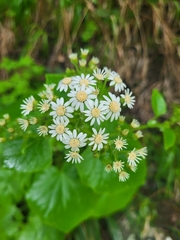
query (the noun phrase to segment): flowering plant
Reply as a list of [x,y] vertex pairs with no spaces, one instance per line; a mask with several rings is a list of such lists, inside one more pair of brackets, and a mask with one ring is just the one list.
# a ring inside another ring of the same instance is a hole
[[[74,53],[69,55],[71,62],[74,66],[73,70],[68,68],[64,74],[47,74],[47,81],[42,90],[37,95],[26,98],[20,106],[22,117],[17,119],[20,128],[19,131],[16,122],[8,126],[8,133],[0,138],[4,145],[3,157],[4,166],[11,169],[22,172],[40,172],[36,180],[26,196],[30,206],[34,209],[38,210],[46,221],[52,221],[52,211],[57,218],[58,214],[64,215],[63,221],[59,220],[53,224],[63,231],[67,231],[77,224],[81,220],[90,216],[99,216],[110,213],[123,207],[129,200],[137,188],[144,182],[145,170],[145,164],[143,160],[147,154],[147,147],[141,147],[139,139],[143,137],[139,121],[133,118],[128,122],[123,114],[125,108],[132,109],[135,103],[135,97],[131,91],[123,81],[118,73],[105,67],[101,69],[97,67],[99,63],[98,59],[94,57],[89,60],[88,50],[81,48],[80,56]],[[76,210],[76,206],[81,209],[79,214],[73,221],[65,220],[64,211],[71,203],[70,199],[74,193],[76,188],[75,200],[73,202],[75,207],[71,212]],[[9,116],[8,114],[0,121],[1,126],[8,125]],[[85,207],[79,197],[84,195],[89,208]],[[114,193],[114,198],[121,198],[122,194],[126,194],[126,198],[120,202],[115,199],[111,199]],[[43,194],[47,192],[46,201],[42,203]],[[112,201],[112,206],[108,207],[106,205],[110,198]],[[105,200],[101,199],[100,193],[105,194]],[[62,199],[56,192],[63,194]],[[89,200],[89,195],[93,196],[93,200]],[[11,141],[5,141],[8,137],[12,139]],[[95,210],[89,211],[92,205]],[[46,186],[42,185],[44,181],[48,184]],[[124,185],[123,191],[120,184]],[[48,198],[53,195],[54,199]],[[58,199],[61,203],[59,208]],[[98,208],[101,201],[102,206]]]

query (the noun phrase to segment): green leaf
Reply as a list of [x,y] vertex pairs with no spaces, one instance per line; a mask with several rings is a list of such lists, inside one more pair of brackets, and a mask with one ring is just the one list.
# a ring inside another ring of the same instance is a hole
[[53,83],[58,84],[60,80],[62,80],[64,77],[64,73],[62,74],[47,74],[45,75],[46,79],[46,83],[49,84]]
[[81,36],[82,40],[85,42],[89,41],[95,34],[98,28],[97,27],[96,23],[93,21],[88,21],[85,26],[85,28],[82,33]]
[[136,173],[131,172],[131,175],[129,180],[125,182],[119,182],[117,174],[113,172],[109,173],[108,173],[104,170],[105,166],[100,159],[94,158],[91,150],[89,149],[88,149],[83,152],[82,156],[83,156],[85,160],[80,163],[82,164],[77,165],[77,167],[78,171],[83,183],[94,189],[97,192],[115,192],[119,190],[119,188],[125,189],[128,187],[137,188],[144,183],[145,179],[146,170],[144,161],[141,162],[138,166]]
[[10,141],[4,143],[3,150],[4,166],[10,169],[14,169],[21,172],[30,172],[39,171],[43,169],[44,169],[51,164],[52,160],[52,151],[51,146],[49,142],[46,138],[37,137],[32,139],[32,138],[25,141],[22,139],[18,139]]
[[74,232],[73,230],[73,235],[75,240],[92,239],[102,239],[101,236],[101,231],[99,221],[96,219],[90,219],[90,220],[83,223],[83,225],[78,226],[75,230]]
[[56,229],[50,226],[43,224],[41,220],[38,216],[30,216],[28,223],[24,225],[24,226],[18,238],[18,240],[33,240],[31,239],[40,240],[63,240],[64,238],[64,234],[60,232]]
[[151,101],[152,108],[154,113],[155,117],[158,117],[166,113],[167,109],[165,100],[161,93],[156,89],[153,89]]
[[[82,184],[74,173],[67,174],[66,172],[60,172],[57,168],[53,167],[48,168],[41,174],[36,179],[26,196],[30,208],[38,214],[39,214],[45,223],[54,226],[63,232],[68,232],[70,231],[84,220],[91,217],[101,217],[116,211],[125,207],[132,198],[137,189],[144,181],[144,172],[145,167],[143,162],[141,168],[143,173],[139,172],[133,179],[131,184],[121,184],[116,177],[116,189],[112,186],[112,182],[108,183],[109,190],[100,193],[96,192]],[[72,166],[74,171],[76,169]]]
[[169,128],[165,128],[164,130],[163,128],[163,135],[164,145],[164,149],[167,150],[174,145],[176,138],[176,136],[173,130]]
[[78,179],[74,179],[65,173],[60,171],[54,167],[50,167],[43,172],[34,183],[27,195],[27,199],[31,208],[33,209],[41,215],[45,222],[55,226],[55,227],[64,232],[68,232],[82,221],[82,220],[87,218],[91,209],[92,203],[97,200],[94,195],[90,190],[79,183]]
[[107,217],[109,218],[106,218],[107,223],[111,236],[112,240],[123,240],[123,237],[120,229],[119,226],[118,221],[111,217]]
[[7,203],[7,204],[2,206],[1,202],[0,205],[0,238],[1,240],[18,239],[17,237],[19,229],[21,228],[21,225],[22,215],[19,209],[15,206],[8,202]]
[[16,201],[19,201],[22,197],[23,196],[25,187],[29,184],[30,176],[26,173],[20,173],[12,170],[6,169],[0,169],[0,186],[1,200],[1,204],[4,202],[6,204],[8,198],[10,202],[12,199]]

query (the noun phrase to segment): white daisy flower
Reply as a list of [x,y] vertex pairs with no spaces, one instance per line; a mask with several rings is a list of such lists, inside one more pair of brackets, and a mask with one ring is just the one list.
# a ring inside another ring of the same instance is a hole
[[61,120],[63,119],[65,121],[69,121],[68,118],[73,118],[73,116],[74,115],[70,114],[74,112],[74,108],[70,106],[69,107],[70,103],[69,101],[65,102],[64,103],[64,98],[60,97],[62,98],[57,99],[56,102],[51,102],[51,107],[53,110],[54,111],[50,112],[50,115],[54,117],[52,118],[57,118]]
[[117,120],[120,115],[121,109],[120,101],[120,97],[117,97],[113,94],[109,92],[109,94],[108,92],[110,98],[106,97],[108,96],[103,95],[103,96],[106,101],[100,101],[102,102],[104,106],[103,109],[105,114],[107,114],[106,116],[106,120],[110,119],[111,123],[114,119]]
[[0,119],[0,126],[4,126],[6,124],[6,120],[4,119]]
[[92,60],[91,58],[90,63],[95,64],[93,65],[97,65],[99,63],[99,59],[96,57],[92,57]]
[[98,88],[95,88],[92,93],[94,95],[96,95],[96,97],[99,95],[100,91]]
[[107,74],[105,70],[106,69],[102,69],[102,70],[98,68],[94,70],[93,69],[93,74],[95,78],[102,81],[103,80],[106,78]]
[[56,135],[56,139],[59,141],[63,141],[63,139],[65,135],[65,134],[69,129],[65,127],[67,126],[69,121],[64,121],[64,119],[53,119],[54,124],[53,124],[47,127],[52,130],[49,130],[49,132],[51,135],[51,137],[55,137]]
[[99,151],[103,148],[103,144],[107,144],[107,141],[106,140],[108,139],[109,133],[105,134],[104,133],[106,129],[104,128],[103,130],[101,127],[98,133],[97,130],[94,128],[92,128],[94,135],[93,133],[92,137],[89,138],[90,144],[89,142],[89,146],[92,146],[93,145],[92,151],[93,149],[93,151],[97,149]]
[[79,64],[81,67],[85,67],[87,63],[88,62],[84,59],[80,59],[82,60],[79,60]]
[[69,54],[69,59],[73,61],[77,60],[77,53],[73,53]]
[[45,99],[41,100],[38,104],[37,107],[41,113],[44,113],[48,111],[50,107],[50,105],[49,100],[46,100]]
[[29,96],[31,97],[27,98],[24,100],[23,101],[24,104],[22,104],[21,103],[20,108],[24,110],[21,112],[24,116],[25,116],[29,114],[33,109],[33,105],[35,100],[33,96]]
[[129,168],[130,166],[131,171],[136,172],[137,168],[137,165],[135,166],[130,165]]
[[66,77],[64,78],[60,81],[59,81],[57,89],[58,90],[61,92],[63,91],[66,92],[68,91],[68,88],[72,88],[72,78],[70,77]]
[[106,75],[107,77],[114,72],[115,71],[113,71],[110,69],[106,67],[105,67],[101,70],[106,72]]
[[145,157],[146,159],[147,153],[147,147],[146,147],[136,150],[136,154],[144,159]]
[[137,164],[137,162],[138,164],[141,159],[140,156],[137,152],[135,148],[130,152],[128,154],[128,161],[126,162],[128,162],[130,166],[136,166]]
[[37,122],[37,118],[35,117],[30,117],[29,122],[30,124],[35,125]]
[[125,182],[129,177],[129,174],[127,172],[123,171],[122,170],[119,174],[119,181]]
[[96,81],[93,76],[92,76],[89,74],[86,75],[82,73],[80,76],[76,76],[72,78],[73,82],[73,86],[75,86],[76,88],[76,86],[80,87],[84,85],[85,85],[86,88],[90,88],[90,89],[94,90],[94,87],[91,85],[96,85]]
[[115,86],[115,91],[119,91],[119,92],[123,91],[126,87],[126,85],[122,80],[119,74],[114,72],[111,72],[110,77],[109,75],[108,79],[111,80],[109,84],[111,86]]
[[4,138],[0,137],[0,143],[5,142],[7,140]]
[[43,125],[41,127],[40,125],[37,129],[38,135],[40,136],[44,136],[48,135],[48,130],[47,126]]
[[26,131],[26,130],[29,125],[29,124],[28,120],[20,118],[16,119],[18,120],[18,124],[19,123],[22,130]]
[[53,84],[44,84],[44,85],[46,89],[47,90],[53,90],[55,88],[56,84],[52,83]]
[[45,99],[49,101],[52,101],[54,97],[54,94],[52,90],[51,89],[48,89],[44,90],[38,93],[38,94],[40,97]]
[[65,161],[69,162],[72,161],[72,163],[79,163],[83,160],[84,160],[82,156],[80,155],[79,154],[79,153],[74,151],[70,151],[68,155],[67,153],[65,157],[66,158],[68,159]]
[[103,106],[102,104],[99,104],[98,99],[95,99],[95,102],[90,103],[86,105],[88,109],[84,111],[86,117],[85,122],[91,121],[90,123],[91,127],[95,122],[96,121],[100,126],[101,121],[104,121],[105,117],[104,118],[103,108],[102,110]]
[[124,167],[124,163],[121,161],[114,161],[113,164],[113,168],[114,172],[120,172]]
[[132,96],[132,91],[131,93],[129,89],[126,89],[125,92],[125,94],[121,94],[121,96],[124,100],[123,106],[126,106],[127,104],[128,108],[132,109],[135,103],[135,96]]
[[80,49],[82,56],[87,56],[89,52],[89,50],[87,49],[81,49],[83,48]]
[[115,148],[119,151],[123,149],[124,148],[128,148],[126,146],[128,145],[126,140],[125,140],[121,137],[120,139],[118,135],[118,137],[115,141],[114,139],[115,147]]
[[10,115],[7,113],[3,115],[3,116],[5,120],[9,120],[10,119]]
[[129,132],[129,129],[123,129],[122,134],[122,135],[127,136]]
[[14,128],[9,128],[6,130],[10,133],[14,132]]
[[84,87],[86,86],[84,85],[80,86],[82,87],[76,87],[76,89],[75,90],[71,90],[71,91],[68,95],[68,97],[70,97],[69,103],[71,103],[72,107],[76,110],[80,109],[81,112],[85,111],[84,110],[84,104],[87,105],[87,103],[90,104],[92,104],[92,99],[95,99],[97,96],[93,94],[92,93],[92,89]]
[[83,147],[87,145],[86,140],[87,142],[87,137],[86,139],[87,134],[81,132],[78,134],[76,129],[74,129],[73,132],[69,131],[67,131],[67,132],[64,136],[63,142],[65,145],[65,147],[66,149],[71,148],[72,151],[79,151],[79,148]]
[[110,172],[111,172],[113,168],[112,168],[111,164],[107,164],[105,168],[105,171],[109,173]]
[[125,116],[121,116],[123,115],[119,116],[119,121],[123,123],[125,120]]
[[136,137],[138,138],[142,138],[143,136],[143,134],[141,130],[138,130],[135,134]]
[[131,123],[131,126],[134,128],[136,128],[140,126],[140,124],[138,120],[134,119],[133,119]]

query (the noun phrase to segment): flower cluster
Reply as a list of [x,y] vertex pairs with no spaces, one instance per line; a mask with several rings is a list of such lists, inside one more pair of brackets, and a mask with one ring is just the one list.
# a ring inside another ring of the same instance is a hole
[[[66,157],[65,155],[66,162],[79,163],[84,160],[81,154],[85,147],[90,147],[95,156],[100,157],[102,153],[111,150],[114,160],[105,164],[105,170],[108,172],[113,171],[119,174],[119,180],[124,181],[128,179],[129,175],[128,171],[136,171],[138,163],[147,156],[147,148],[135,149],[137,148],[130,149],[128,142],[128,134],[130,139],[132,138],[132,133],[135,140],[143,136],[142,132],[138,129],[140,125],[138,121],[134,119],[126,128],[125,117],[121,114],[124,108],[132,109],[135,103],[135,97],[131,91],[123,81],[118,73],[105,67],[101,69],[97,67],[99,60],[94,57],[89,61],[87,61],[88,55],[88,50],[81,48],[80,59],[76,53],[70,54],[69,57],[76,70],[67,71],[62,79],[57,84],[53,83],[44,85],[45,89],[40,92],[37,98],[31,96],[25,99],[20,107],[22,111],[23,118],[19,118],[18,121],[22,130],[27,131],[31,126],[36,127],[36,131],[38,135],[44,137],[48,135],[54,138],[64,146]],[[122,154],[127,159],[120,159]]]

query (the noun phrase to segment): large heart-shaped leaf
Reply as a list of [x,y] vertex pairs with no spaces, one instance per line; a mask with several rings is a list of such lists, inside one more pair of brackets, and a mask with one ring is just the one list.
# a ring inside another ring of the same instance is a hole
[[90,149],[86,149],[83,154],[83,156],[85,160],[80,163],[82,164],[77,165],[77,167],[78,171],[83,183],[94,189],[97,192],[115,192],[119,190],[121,188],[125,189],[128,187],[137,188],[144,183],[146,173],[145,162],[143,161],[139,164],[136,173],[132,172],[131,173],[130,178],[128,181],[124,182],[119,182],[118,179],[118,174],[114,173],[115,172],[107,173],[105,170],[105,166],[101,160],[93,157],[93,153]]
[[[27,195],[27,199],[29,203],[30,208],[37,213],[40,214],[45,223],[54,226],[60,230],[64,232],[69,232],[82,221],[90,217],[101,217],[116,211],[125,207],[127,203],[131,200],[134,194],[137,189],[142,183],[144,179],[144,173],[139,176],[135,177],[140,179],[133,184],[126,184],[124,185],[119,183],[116,177],[116,188],[112,186],[108,182],[109,190],[99,193],[95,192],[90,188],[83,185],[78,179],[76,175],[72,174],[67,174],[67,172],[63,172],[54,167],[50,167],[41,174],[37,178],[29,191]],[[142,163],[142,170],[144,166]]]
[[68,232],[70,230],[84,219],[88,217],[91,210],[92,203],[95,201],[96,203],[96,198],[92,191],[79,183],[78,179],[74,179],[69,176],[65,173],[61,171],[54,167],[50,167],[43,172],[34,183],[27,195],[27,198],[31,208],[33,209],[41,215],[46,223],[53,225],[59,229],[64,232]]
[[49,142],[46,138],[36,137],[37,138],[26,140],[22,139],[18,139],[6,142],[3,145],[3,153],[4,163],[5,167],[19,171],[24,172],[32,172],[41,170],[45,168],[51,164],[52,160],[52,151],[51,146]]
[[46,225],[43,224],[41,220],[38,216],[30,216],[29,219],[29,221],[25,224],[24,225],[18,237],[19,240],[33,240],[31,239],[38,240],[63,240],[64,238],[64,234],[60,232],[56,229],[50,226]]

